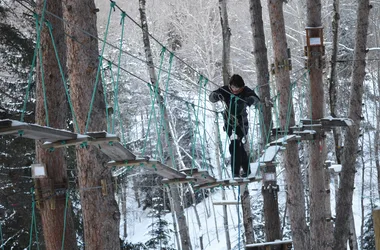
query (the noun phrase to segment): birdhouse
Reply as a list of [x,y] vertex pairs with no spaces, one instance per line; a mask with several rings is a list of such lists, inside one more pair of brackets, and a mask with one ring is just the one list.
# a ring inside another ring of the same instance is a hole
[[306,32],[306,35],[307,47],[320,46],[324,46],[323,43],[323,27],[321,26],[319,27],[307,27],[305,28]]
[[[306,57],[307,61],[305,63],[305,67],[308,68],[310,63],[309,60],[313,57],[318,56],[316,57],[324,56],[325,52],[325,47],[323,41],[324,40],[323,35],[323,27],[321,26],[319,27],[307,27],[305,28],[306,34],[306,45],[304,48],[304,53]],[[322,62],[321,65],[323,64]]]
[[45,164],[32,164],[31,166],[32,178],[45,178],[47,177],[47,173]]

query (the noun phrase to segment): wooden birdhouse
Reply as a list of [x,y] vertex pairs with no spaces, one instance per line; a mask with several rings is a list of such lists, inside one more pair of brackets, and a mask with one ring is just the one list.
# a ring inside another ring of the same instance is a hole
[[323,27],[321,26],[319,27],[307,27],[305,28],[306,34],[306,41],[305,52],[305,56],[311,56],[309,52],[310,52],[312,47],[319,47],[321,52],[323,56],[324,54],[324,46],[323,39],[324,41],[323,34]]
[[321,26],[319,27],[307,27],[305,28],[306,32],[306,37],[307,47],[320,46],[324,46],[323,43],[323,27]]

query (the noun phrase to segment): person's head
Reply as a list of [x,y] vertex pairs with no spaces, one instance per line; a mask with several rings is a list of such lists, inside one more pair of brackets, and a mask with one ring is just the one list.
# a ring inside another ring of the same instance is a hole
[[245,85],[243,78],[239,75],[235,74],[230,78],[229,85],[229,86],[231,93],[235,94],[239,94],[243,89]]

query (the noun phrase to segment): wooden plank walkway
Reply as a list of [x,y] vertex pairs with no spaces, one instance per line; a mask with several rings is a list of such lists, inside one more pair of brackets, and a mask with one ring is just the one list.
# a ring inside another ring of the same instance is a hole
[[104,131],[100,132],[90,132],[83,135],[64,130],[22,122],[6,119],[8,120],[0,120],[0,135],[10,135],[18,137],[23,137],[36,140],[44,141],[43,148],[56,148],[82,144],[96,146],[104,153],[113,160],[106,165],[113,166],[140,166],[159,175],[169,179],[189,179],[186,175],[155,160],[137,159],[136,155],[122,145],[119,138],[116,135],[110,134]]
[[180,171],[188,176],[193,177],[195,185],[201,185],[207,183],[212,183],[216,181],[216,178],[215,178],[211,176],[210,175],[207,170],[200,170],[197,168],[187,168],[185,169],[181,169]]
[[156,174],[168,179],[185,179],[187,178],[186,174],[180,172],[156,160],[152,160],[143,158],[137,158],[132,160],[114,161],[107,163],[107,166],[112,167],[116,166],[129,167],[140,167],[146,170],[156,173]]
[[91,137],[91,138],[95,138],[88,143],[91,145],[97,145],[101,151],[107,155],[114,161],[125,161],[132,160],[136,159],[136,155],[134,155],[131,151],[126,148],[119,142],[119,138],[115,135],[109,134],[105,132],[93,132],[89,133],[85,134]]
[[22,137],[36,140],[40,140],[44,142],[47,141],[56,141],[69,140],[73,140],[77,139],[77,134],[73,133],[69,131],[60,129],[56,129],[49,127],[11,120],[7,119],[8,120],[0,120],[0,135],[10,135],[18,137]]

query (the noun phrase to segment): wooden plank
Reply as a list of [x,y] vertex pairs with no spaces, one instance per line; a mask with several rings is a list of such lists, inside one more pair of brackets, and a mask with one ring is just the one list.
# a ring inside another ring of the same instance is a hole
[[320,119],[320,120],[323,126],[332,127],[343,127],[352,126],[354,123],[351,119],[347,118],[335,118],[330,116]]
[[196,181],[194,179],[194,178],[188,176],[185,178],[180,178],[166,179],[166,178],[162,180],[162,183],[167,184],[172,184],[187,183]]
[[140,158],[140,159],[127,160],[119,161],[112,161],[108,163],[107,162],[107,166],[126,166],[124,167],[130,166],[141,167],[149,171],[151,171],[165,178],[170,179],[174,179],[176,178],[181,179],[185,179],[186,175],[174,169],[155,160],[144,159]]
[[206,183],[211,183],[216,181],[216,178],[210,176],[207,170],[200,170],[196,168],[189,168],[185,169],[183,169],[179,170],[183,173],[184,173],[189,176],[193,177],[196,184],[196,185],[200,185]]
[[136,157],[131,151],[124,147],[118,142],[109,143],[103,142],[105,143],[97,143],[101,151],[111,158],[112,160],[117,161],[122,161],[135,159]]
[[229,201],[227,200],[224,200],[220,201],[215,201],[214,200],[213,205],[237,205],[241,204],[241,202],[234,200]]
[[303,119],[301,119],[302,124],[305,125],[313,125],[322,123],[320,121],[320,120]]
[[[245,247],[246,250],[261,250],[272,249],[272,247],[276,247],[275,249],[288,250],[292,249],[292,240],[276,240],[276,241],[260,243],[248,244]],[[280,245],[280,248],[277,247],[279,247]]]
[[66,130],[52,128],[50,127],[42,126],[35,124],[26,123],[12,120],[0,120],[0,135],[8,135],[19,136],[31,139],[45,141],[53,142],[63,140],[72,140],[77,138],[77,134]]
[[274,146],[278,145],[280,146],[285,145],[288,143],[286,142],[298,140],[301,138],[293,134],[289,134],[291,135],[285,135],[285,136],[278,139],[267,144],[268,148],[270,146]]
[[246,178],[239,178],[229,179],[217,180],[214,182],[205,183],[196,185],[195,184],[194,188],[199,189],[205,188],[209,188],[225,186],[238,186],[245,185],[252,182],[260,181],[262,179],[259,177],[248,177]]
[[42,148],[48,149],[49,148],[60,148],[65,147],[78,145],[84,143],[82,142],[86,142],[88,143],[91,139],[91,137],[84,135],[82,135],[78,134],[76,139],[70,140],[62,140],[54,142],[45,142],[42,144]]
[[293,133],[301,138],[299,139],[301,140],[315,140],[316,138],[317,132],[314,130],[304,130],[300,131],[294,131]]
[[284,150],[286,148],[279,146],[271,146],[264,150],[264,151],[262,155],[257,162],[261,163],[265,163],[272,162],[277,154],[280,150]]

